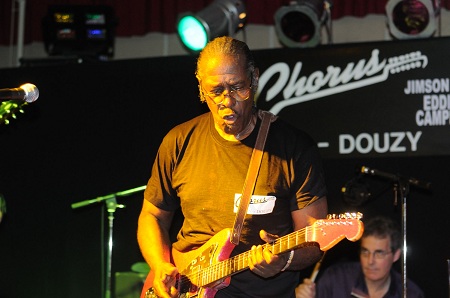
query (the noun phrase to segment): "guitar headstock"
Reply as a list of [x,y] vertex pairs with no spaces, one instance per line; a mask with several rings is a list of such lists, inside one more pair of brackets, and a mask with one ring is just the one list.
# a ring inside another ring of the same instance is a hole
[[26,105],[28,103],[20,100],[10,100],[8,101],[2,102],[0,106],[0,125],[3,124],[9,124],[9,120],[10,118],[14,118],[15,120],[17,112],[18,113],[24,113],[22,107]]
[[328,215],[326,219],[319,219],[315,221],[311,227],[312,227],[311,235],[307,234],[308,241],[314,241],[319,243],[321,251],[327,251],[344,238],[354,242],[360,239],[363,233],[364,229],[363,223],[361,221],[362,213],[345,213],[337,215],[335,214]]

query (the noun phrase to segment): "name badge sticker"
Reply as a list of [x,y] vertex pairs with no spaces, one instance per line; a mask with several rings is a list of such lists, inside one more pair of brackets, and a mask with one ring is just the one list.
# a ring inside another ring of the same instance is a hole
[[[247,214],[257,215],[260,214],[267,214],[272,213],[275,205],[276,200],[276,196],[269,196],[253,195],[250,200],[250,203],[248,207]],[[238,209],[241,199],[241,194],[235,194],[234,203],[234,213],[238,213]]]

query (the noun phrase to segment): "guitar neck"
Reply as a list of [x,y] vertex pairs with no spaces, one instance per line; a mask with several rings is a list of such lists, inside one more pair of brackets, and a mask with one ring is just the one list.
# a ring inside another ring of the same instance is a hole
[[[346,213],[336,218],[332,217],[322,220],[316,220],[313,225],[304,228],[279,238],[272,243],[263,244],[264,249],[268,248],[273,254],[277,255],[297,248],[309,244],[314,245],[318,244],[322,251],[326,251],[332,247],[341,240],[345,238],[351,241],[355,241],[361,238],[364,229],[361,220],[362,214],[358,213]],[[186,275],[187,280],[199,287],[203,287],[249,268],[248,260],[251,252],[247,251],[228,259],[219,262]]]
[[[235,274],[247,269],[249,266],[248,261],[251,251],[247,251],[245,252],[223,261],[210,266],[199,271],[194,276],[190,278],[196,281],[195,284],[201,287],[224,278]],[[306,241],[305,233],[312,228],[311,227],[307,227],[277,239],[272,243],[264,244],[262,248],[269,248],[272,253],[277,255],[294,249],[298,247]]]

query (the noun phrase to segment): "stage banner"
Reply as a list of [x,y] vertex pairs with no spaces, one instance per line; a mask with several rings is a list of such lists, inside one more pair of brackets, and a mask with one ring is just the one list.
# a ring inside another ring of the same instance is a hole
[[337,45],[328,45],[310,49],[287,49],[255,51],[255,58],[260,70],[258,89],[257,106],[270,111],[311,134],[318,144],[324,158],[416,156],[450,155],[450,38],[435,38],[429,39]]

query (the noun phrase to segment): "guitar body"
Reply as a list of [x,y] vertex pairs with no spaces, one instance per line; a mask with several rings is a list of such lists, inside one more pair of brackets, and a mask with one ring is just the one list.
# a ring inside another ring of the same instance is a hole
[[[224,229],[215,235],[199,248],[182,253],[172,248],[172,260],[179,271],[175,285],[182,298],[196,297],[203,298],[213,298],[218,290],[228,287],[232,275],[249,268],[248,262],[250,250],[229,258],[235,246],[230,241],[231,229]],[[347,213],[338,217],[316,220],[312,225],[278,238],[274,242],[263,244],[264,249],[268,248],[273,254],[279,254],[312,244],[319,244],[321,250],[326,251],[345,238],[351,241],[357,241],[363,234],[363,223],[359,220],[363,215]],[[152,289],[154,277],[153,271],[147,276],[140,298],[157,298]]]
[[[179,270],[179,276],[177,279],[177,287],[180,293],[180,297],[189,297],[210,298],[214,297],[217,291],[229,285],[231,277],[229,276],[219,281],[212,284],[211,287],[206,286],[202,287],[198,287],[198,283],[194,280],[190,280],[185,276],[195,276],[195,273],[222,261],[228,259],[235,246],[230,241],[231,229],[225,229],[215,235],[198,249],[186,252],[180,252],[172,248],[172,258],[175,265]],[[155,295],[145,293],[152,288],[154,277],[153,271],[151,270],[145,281],[143,289],[141,294],[141,298],[158,297]]]

